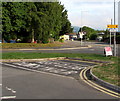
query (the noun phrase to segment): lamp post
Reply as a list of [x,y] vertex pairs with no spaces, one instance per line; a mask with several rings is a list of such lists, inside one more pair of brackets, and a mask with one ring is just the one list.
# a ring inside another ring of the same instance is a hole
[[80,34],[81,38],[80,36],[81,40],[81,47],[82,45],[82,40],[83,36],[82,23],[82,16],[84,12],[89,12],[87,11],[81,11],[81,31],[80,32],[81,36]]
[[[116,56],[116,32],[114,32],[114,56]],[[116,22],[115,17],[116,19],[115,12],[115,0],[114,1],[114,26],[115,24],[115,20]]]
[[[110,30],[110,48],[111,46],[111,35],[112,33],[110,28]],[[111,26],[112,24],[112,18],[111,20]]]

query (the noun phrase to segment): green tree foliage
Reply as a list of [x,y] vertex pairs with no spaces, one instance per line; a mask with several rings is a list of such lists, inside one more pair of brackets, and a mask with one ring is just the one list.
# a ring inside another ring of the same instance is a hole
[[2,16],[3,32],[3,38],[6,40],[14,39],[14,40],[19,38],[25,42],[34,42],[34,40],[38,40],[40,42],[44,43],[48,43],[49,38],[53,38],[54,40],[58,40],[60,35],[67,33],[72,32],[71,24],[68,18],[67,12],[64,7],[60,2],[3,2],[2,12],[3,18]]
[[62,12],[62,26],[61,35],[64,35],[66,33],[73,32],[73,27],[72,29],[71,24],[69,20],[68,19],[67,10],[64,10],[64,8],[61,8],[65,11]]
[[[95,40],[97,37],[97,31],[89,27],[85,26],[83,28],[82,26],[82,31],[85,32],[86,32],[86,38],[91,40]],[[81,32],[81,28],[80,27],[79,32]]]
[[17,35],[17,33],[19,33],[23,27],[24,29],[26,24],[25,19],[26,12],[25,10],[24,3],[14,2],[5,2],[3,3],[2,12],[2,17],[3,31],[3,38],[7,39],[5,40],[16,39]]

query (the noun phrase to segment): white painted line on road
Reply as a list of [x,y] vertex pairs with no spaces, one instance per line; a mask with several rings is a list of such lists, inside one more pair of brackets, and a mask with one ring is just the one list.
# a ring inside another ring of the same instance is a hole
[[11,93],[16,93],[16,91],[11,88],[7,87],[5,87],[7,90],[13,92]]
[[11,88],[7,87],[6,88],[8,91],[13,90]]
[[9,64],[5,63],[3,64],[5,65],[17,68],[30,71],[40,73],[52,75],[62,77],[73,79],[75,78],[71,77],[70,77],[57,74],[50,73],[41,71],[35,70],[30,69],[22,67]]
[[16,91],[14,90],[10,90],[13,92],[11,93],[16,93]]
[[0,97],[2,99],[13,99],[17,97],[15,96],[2,96],[4,97]]
[[94,51],[96,49],[89,49],[90,51]]

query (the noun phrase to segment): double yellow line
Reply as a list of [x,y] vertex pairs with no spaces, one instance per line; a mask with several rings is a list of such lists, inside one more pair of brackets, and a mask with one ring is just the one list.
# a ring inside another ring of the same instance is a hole
[[90,69],[92,68],[90,67],[88,68],[83,69],[80,73],[80,78],[86,83],[92,87],[98,90],[107,94],[115,97],[120,98],[120,94],[108,89],[101,86],[95,83],[90,80],[88,80],[88,78],[86,76],[86,72]]
[[[80,72],[80,78],[86,83],[92,87],[98,90],[107,94],[115,97],[120,98],[120,94],[118,93],[103,87],[95,83],[90,80],[89,81],[86,75],[86,72],[90,69],[92,68],[90,67],[88,67],[84,69]],[[78,60],[70,59],[64,59],[67,60],[76,61],[83,62],[92,63],[97,65],[101,63],[87,61]],[[95,66],[95,65],[94,64],[94,66]]]

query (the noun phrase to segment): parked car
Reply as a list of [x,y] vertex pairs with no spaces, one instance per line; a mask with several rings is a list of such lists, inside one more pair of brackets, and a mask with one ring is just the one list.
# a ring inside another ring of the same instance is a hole
[[16,43],[16,41],[14,40],[10,40],[10,43]]

